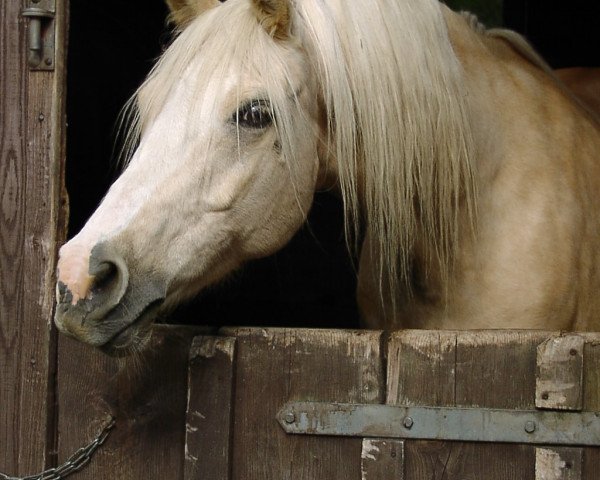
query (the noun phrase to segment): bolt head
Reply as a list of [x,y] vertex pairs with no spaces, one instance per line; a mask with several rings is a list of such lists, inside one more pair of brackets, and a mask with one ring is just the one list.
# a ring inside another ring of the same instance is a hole
[[536,430],[536,426],[535,422],[531,421],[527,421],[525,425],[525,431],[528,433],[532,433]]
[[410,429],[413,427],[414,423],[413,419],[411,417],[407,417],[403,419],[403,424],[405,428]]
[[292,424],[296,421],[296,417],[294,413],[293,412],[289,412],[284,415],[284,420],[286,424]]

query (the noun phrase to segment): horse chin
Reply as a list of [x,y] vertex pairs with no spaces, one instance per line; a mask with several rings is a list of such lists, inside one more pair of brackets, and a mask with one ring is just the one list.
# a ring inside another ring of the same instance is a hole
[[126,357],[144,351],[148,345],[152,335],[152,325],[157,315],[158,306],[153,306],[144,311],[139,318],[119,331],[107,342],[103,345],[99,347],[101,351],[110,356],[117,357]]

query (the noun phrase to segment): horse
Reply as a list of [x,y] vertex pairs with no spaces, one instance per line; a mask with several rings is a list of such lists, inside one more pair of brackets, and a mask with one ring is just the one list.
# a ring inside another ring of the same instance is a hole
[[146,344],[153,320],[223,278],[249,260],[270,255],[285,245],[304,223],[316,190],[332,189],[343,199],[348,248],[359,251],[357,296],[366,327],[443,329],[522,328],[562,330],[592,330],[600,327],[600,126],[521,36],[504,29],[485,29],[473,15],[454,12],[436,0],[374,0],[362,2],[331,0],[167,0],[177,35],[132,99],[129,142],[132,153],[126,167],[81,231],[61,248],[57,269],[57,303],[55,322],[60,331],[112,354],[125,354]]
[[600,117],[600,68],[580,67],[559,69],[555,71],[556,76],[576,95],[576,97],[591,109],[596,115]]

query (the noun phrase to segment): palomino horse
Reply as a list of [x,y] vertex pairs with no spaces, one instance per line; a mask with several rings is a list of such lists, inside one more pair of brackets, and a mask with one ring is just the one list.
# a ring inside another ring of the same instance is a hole
[[600,125],[572,97],[519,35],[505,30],[485,30],[472,16],[454,13],[435,0],[227,0],[169,0],[179,33],[135,96],[133,135],[140,138],[129,164],[81,232],[61,249],[58,270],[56,323],[61,331],[110,352],[125,352],[144,341],[153,318],[219,280],[248,260],[268,255],[282,247],[303,224],[316,189],[335,187],[343,199],[350,246],[363,242],[359,278],[359,297],[367,327],[597,329],[600,319]]

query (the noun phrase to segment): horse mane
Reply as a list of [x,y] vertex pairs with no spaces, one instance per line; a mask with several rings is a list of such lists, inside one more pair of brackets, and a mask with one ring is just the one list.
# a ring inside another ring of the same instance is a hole
[[330,147],[337,161],[339,180],[346,211],[347,236],[357,238],[368,231],[373,249],[371,253],[379,273],[380,291],[389,290],[392,303],[409,284],[411,261],[417,244],[426,242],[431,257],[425,259],[430,267],[438,269],[443,281],[448,278],[459,237],[459,209],[464,209],[472,225],[475,209],[472,164],[474,149],[462,68],[451,46],[439,3],[433,0],[382,0],[377,2],[300,0],[295,3],[296,17],[293,22],[308,51],[320,80],[329,120]]
[[[459,211],[465,211],[472,224],[475,210],[472,164],[474,149],[462,68],[452,48],[439,3],[435,0],[382,0],[375,2],[328,0],[295,0],[292,4],[292,37],[302,44],[318,78],[328,120],[328,149],[337,166],[346,215],[346,231],[349,244],[357,245],[362,235],[367,231],[372,241],[374,259],[379,270],[381,291],[389,289],[393,303],[399,292],[409,285],[411,262],[416,245],[427,242],[428,264],[447,279],[458,243],[459,231]],[[133,145],[140,132],[164,102],[170,85],[180,76],[193,56],[205,45],[203,65],[198,71],[199,83],[224,72],[226,62],[263,62],[266,86],[274,101],[276,125],[282,138],[283,154],[287,161],[302,161],[295,157],[291,131],[293,111],[278,111],[277,99],[288,95],[290,85],[276,85],[268,73],[272,68],[283,69],[288,80],[292,77],[280,59],[265,58],[275,50],[266,43],[272,41],[252,16],[249,2],[231,0],[204,13],[183,30],[160,60],[130,105],[134,121],[127,145]]]

